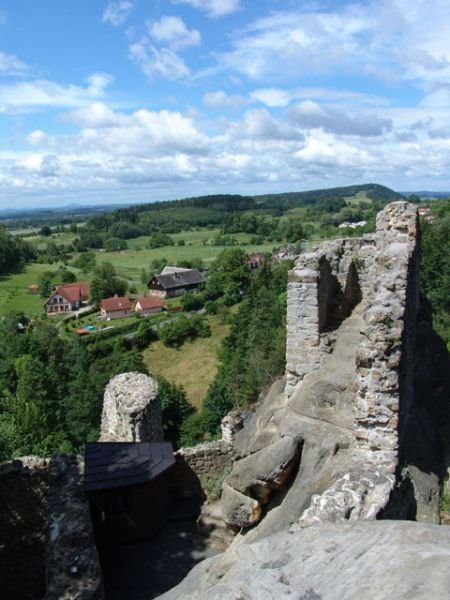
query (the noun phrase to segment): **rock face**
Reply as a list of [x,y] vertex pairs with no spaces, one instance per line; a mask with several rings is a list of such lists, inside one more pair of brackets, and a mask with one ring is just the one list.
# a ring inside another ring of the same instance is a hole
[[101,426],[100,442],[158,442],[163,440],[160,403],[158,393],[158,386],[155,380],[147,375],[135,372],[130,372],[118,375],[112,379],[105,388]]
[[450,587],[450,528],[409,522],[361,521],[360,522],[317,525],[302,529],[297,526],[250,545],[234,543],[224,554],[206,560],[196,567],[180,585],[160,597],[165,600],[221,600],[225,599],[274,600],[293,598],[300,600],[358,600],[365,598],[376,600],[391,598],[398,600],[427,600],[431,598],[448,598]]
[[234,449],[238,459],[224,485],[223,512],[226,522],[235,529],[259,524],[245,535],[246,543],[282,530],[296,522],[304,526],[316,523],[368,519],[379,517],[420,519],[432,523],[439,523],[439,486],[445,471],[449,440],[449,356],[433,333],[419,291],[419,231],[416,207],[405,202],[394,202],[378,214],[376,234],[357,239],[329,241],[312,252],[301,256],[289,277],[287,315],[287,369],[285,382],[277,382],[257,409],[251,421],[237,436]]

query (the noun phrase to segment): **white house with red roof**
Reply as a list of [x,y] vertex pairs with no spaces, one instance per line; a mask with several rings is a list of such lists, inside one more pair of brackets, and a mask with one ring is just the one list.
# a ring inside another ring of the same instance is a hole
[[126,297],[113,296],[114,297],[101,300],[100,307],[102,317],[108,320],[113,319],[128,317],[132,314],[132,306],[130,300]]
[[146,296],[137,299],[134,306],[134,310],[141,316],[144,316],[162,311],[163,305],[160,296]]
[[53,315],[72,312],[77,310],[82,307],[83,304],[87,302],[89,295],[89,285],[85,282],[77,282],[58,286],[46,301],[44,305],[46,313],[49,315]]

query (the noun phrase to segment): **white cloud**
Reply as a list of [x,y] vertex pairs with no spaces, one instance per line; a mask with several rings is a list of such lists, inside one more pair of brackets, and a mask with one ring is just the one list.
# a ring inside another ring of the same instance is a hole
[[261,141],[278,140],[295,140],[300,143],[303,139],[303,135],[297,128],[276,119],[272,117],[266,109],[253,109],[245,113],[243,121],[234,123],[230,130],[236,139],[244,139],[244,138]]
[[151,80],[160,77],[170,80],[176,80],[186,78],[190,73],[189,68],[179,56],[169,48],[163,48],[159,50],[152,45],[146,38],[129,46],[129,56],[140,68],[147,77]]
[[13,113],[19,110],[32,109],[42,107],[75,107],[84,105],[96,98],[104,97],[106,87],[114,81],[113,77],[104,73],[98,73],[90,76],[85,87],[70,84],[64,85],[45,80],[39,80],[20,82],[13,84],[0,84],[0,112]]
[[271,87],[269,88],[260,88],[253,90],[250,94],[250,98],[271,108],[288,106],[292,101],[302,99],[314,99],[321,100],[332,103],[344,103],[348,105],[354,104],[360,107],[361,105],[376,106],[385,106],[389,104],[388,100],[381,96],[371,95],[352,91],[318,87],[314,88],[277,88]]
[[70,136],[49,136],[39,129],[28,135],[27,143],[48,150],[64,149],[63,153],[71,150],[75,153],[95,150],[104,153],[125,157],[138,156],[144,157],[168,155],[172,152],[186,152],[196,154],[205,150],[207,139],[195,125],[193,119],[178,112],[164,110],[157,112],[141,109],[129,115],[111,109],[102,103],[97,102],[68,113],[63,118],[81,128],[78,134]]
[[154,41],[169,46],[172,50],[177,50],[191,46],[200,46],[201,38],[199,31],[195,29],[189,30],[181,18],[172,16],[162,16],[160,20],[148,23],[149,34]]
[[437,84],[444,84],[450,79],[450,4],[445,0],[417,0],[413,6],[405,0],[373,0],[365,3],[329,3],[326,9],[315,6],[313,10],[309,9],[275,12],[254,21],[244,29],[234,34],[231,40],[232,50],[217,55],[217,69],[237,72],[255,80],[271,79],[274,83],[308,75],[334,77],[336,73],[374,78],[391,85],[403,80],[424,88]]
[[365,137],[372,136],[380,136],[392,130],[392,120],[380,117],[375,114],[361,114],[349,115],[339,110],[327,108],[323,108],[316,103],[309,100],[296,105],[289,110],[289,114],[290,120],[302,129],[321,129],[326,132],[335,133],[341,135],[353,135]]
[[103,13],[102,18],[102,22],[109,23],[114,26],[118,26],[122,24],[126,21],[134,7],[133,2],[127,0],[123,0],[119,2],[110,2],[106,7]]
[[240,0],[172,0],[172,3],[177,4],[186,4],[203,11],[211,18],[215,18],[231,14],[237,11],[241,8],[240,4]]
[[0,73],[5,74],[23,74],[29,70],[29,66],[22,61],[14,55],[10,55],[0,51]]
[[229,95],[219,89],[218,91],[205,93],[202,99],[203,104],[208,108],[214,110],[228,109],[235,110],[239,110],[248,103],[243,96],[235,94],[236,95]]

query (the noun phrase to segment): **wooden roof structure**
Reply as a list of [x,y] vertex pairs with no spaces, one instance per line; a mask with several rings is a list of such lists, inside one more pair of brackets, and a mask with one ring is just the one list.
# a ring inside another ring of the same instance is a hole
[[95,442],[86,444],[85,455],[85,473],[84,490],[90,492],[146,483],[156,478],[176,463],[171,442]]

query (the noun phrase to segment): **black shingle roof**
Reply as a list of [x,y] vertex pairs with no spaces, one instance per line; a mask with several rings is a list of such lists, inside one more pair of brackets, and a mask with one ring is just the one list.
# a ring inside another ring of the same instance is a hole
[[[164,289],[170,289],[192,285],[198,285],[205,282],[205,279],[202,273],[196,269],[192,269],[181,272],[155,275],[155,278]],[[153,282],[149,282],[150,285]]]
[[128,442],[97,442],[86,444],[85,457],[85,478],[84,487],[87,492],[92,491],[139,484],[149,482],[174,465],[175,461],[171,442],[134,443]]

